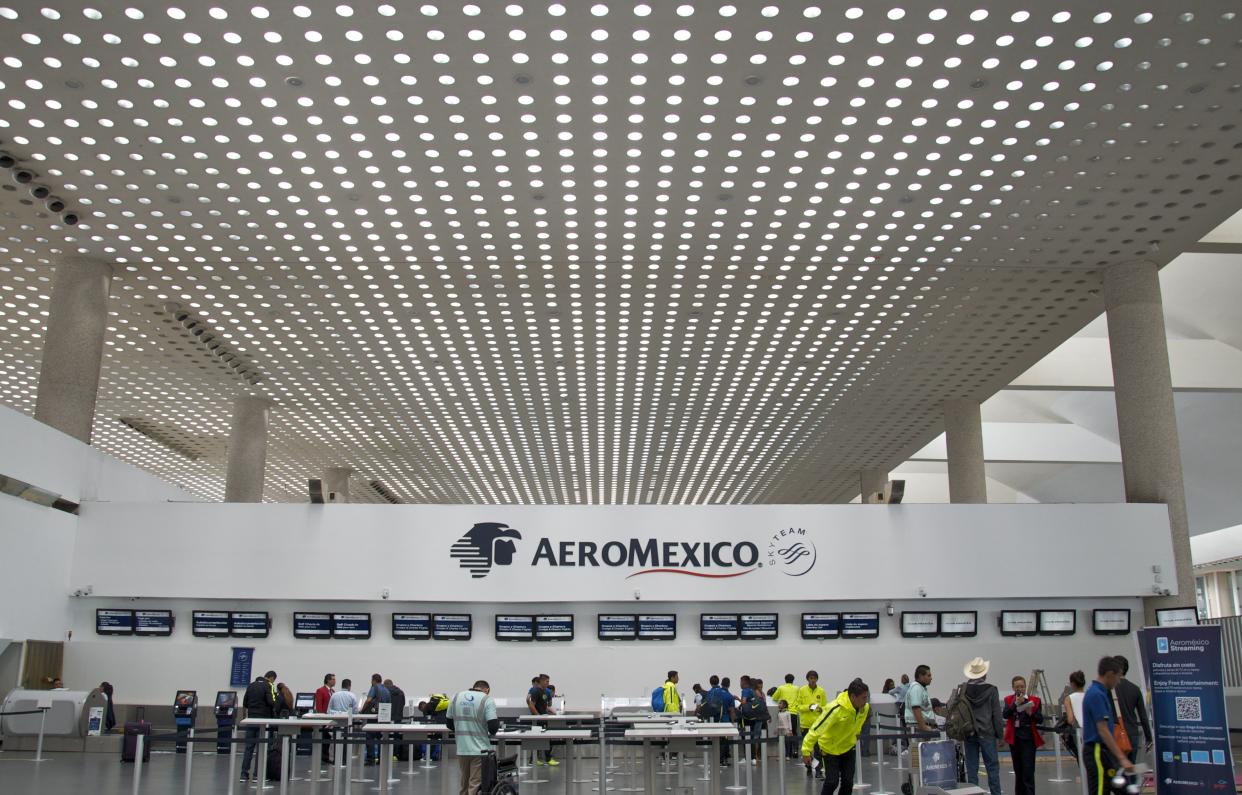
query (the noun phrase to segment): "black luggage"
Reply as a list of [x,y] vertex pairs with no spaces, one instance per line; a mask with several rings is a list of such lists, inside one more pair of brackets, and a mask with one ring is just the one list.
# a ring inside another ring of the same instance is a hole
[[137,753],[137,739],[140,734],[144,736],[142,761],[146,763],[150,761],[151,746],[150,741],[151,725],[143,720],[135,722],[127,722],[124,727],[121,762],[134,763]]
[[280,781],[282,778],[282,753],[281,746],[277,744],[273,744],[268,751],[266,763],[266,780],[271,781]]

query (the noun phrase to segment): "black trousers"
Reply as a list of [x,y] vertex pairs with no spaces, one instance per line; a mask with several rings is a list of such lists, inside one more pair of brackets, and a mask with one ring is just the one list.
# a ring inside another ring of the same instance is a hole
[[1100,743],[1089,742],[1083,744],[1082,752],[1083,756],[1083,764],[1087,780],[1086,795],[1105,795],[1112,791],[1111,779],[1115,774],[1117,765],[1107,748]]
[[822,754],[822,763],[824,767],[825,777],[820,795],[831,795],[839,788],[839,795],[851,795],[854,782],[855,770],[855,753],[853,748],[845,753],[838,755]]
[[1035,767],[1036,749],[1033,737],[1015,737],[1016,742],[1010,745],[1010,749],[1015,779],[1015,795],[1035,795]]

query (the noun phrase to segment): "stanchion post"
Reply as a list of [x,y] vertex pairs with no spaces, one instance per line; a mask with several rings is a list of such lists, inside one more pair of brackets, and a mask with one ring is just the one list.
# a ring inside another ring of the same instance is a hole
[[1059,732],[1055,732],[1054,748],[1056,767],[1056,777],[1048,780],[1051,783],[1068,783],[1071,779],[1064,778],[1062,764],[1061,746],[1063,739],[1063,735]]
[[191,791],[192,773],[193,741],[193,733],[191,729],[187,734],[185,776],[185,785],[184,789],[185,795],[190,795]]
[[[740,773],[739,768],[741,753],[741,748],[739,744],[733,759],[733,784],[724,788],[731,791],[741,791],[747,788],[740,783]],[[730,738],[723,738],[722,742],[734,743],[735,741]]]
[[290,736],[282,733],[280,740],[280,746],[281,750],[279,775],[280,783],[280,795],[287,795],[288,791],[288,783],[290,776],[293,761],[290,755]]
[[599,769],[598,773],[599,781],[599,791],[601,795],[605,795],[607,791],[607,767],[608,761],[607,756],[608,752],[606,740],[605,720],[601,712],[598,729],[599,733]]
[[234,795],[234,791],[236,776],[236,748],[237,728],[235,725],[230,728],[228,783],[227,795]]
[[136,737],[136,748],[133,787],[132,791],[134,795],[138,795],[140,791],[140,785],[142,770],[143,758],[145,747],[145,735],[139,733]]
[[[746,792],[750,795],[753,791],[753,774],[754,762],[748,762],[746,766]],[[740,764],[740,760],[750,751],[747,746],[743,745],[739,747],[739,760],[735,763]]]
[[36,757],[35,762],[43,762],[42,754],[44,739],[46,716],[48,709],[47,707],[39,707],[41,715],[39,732],[37,740]]
[[893,795],[893,793],[884,790],[882,775],[883,765],[881,764],[877,769],[877,777],[876,788],[872,794],[873,795]]
[[[778,752],[779,790],[782,795],[786,794],[785,777],[785,764],[783,743],[783,739],[778,735],[777,741],[778,745]],[[765,777],[765,792],[766,790],[766,775]]]
[[[856,771],[861,771],[862,769],[860,749],[861,747],[861,742],[857,742],[855,748],[856,759],[855,764]],[[854,789],[859,790],[869,790],[872,786],[867,783],[859,781],[854,784]],[[856,773],[860,779],[861,777],[861,772]],[[823,761],[821,756],[821,768],[823,765]]]

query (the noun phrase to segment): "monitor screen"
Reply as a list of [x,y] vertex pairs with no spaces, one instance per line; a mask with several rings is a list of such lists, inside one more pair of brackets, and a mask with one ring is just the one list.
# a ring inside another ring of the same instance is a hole
[[1000,616],[1000,630],[1002,636],[1033,636],[1037,634],[1039,627],[1039,611],[1028,611],[1002,610]]
[[1131,618],[1129,609],[1094,609],[1093,614],[1093,633],[1099,635],[1126,635],[1130,633]]
[[738,639],[740,619],[738,614],[700,614],[700,637],[704,640],[729,640]]
[[295,638],[308,639],[326,639],[331,637],[332,631],[332,615],[327,613],[298,613],[294,612],[293,634]]
[[194,707],[196,705],[197,697],[196,691],[188,690],[179,690],[176,694],[174,704],[176,708],[185,709]]
[[371,613],[335,613],[331,617],[333,638],[352,639],[369,639],[371,635]]
[[1039,634],[1047,636],[1069,636],[1076,634],[1076,610],[1040,610],[1039,615]]
[[238,697],[236,691],[218,691],[215,703],[216,708],[221,709],[225,709],[236,708]]
[[173,630],[174,620],[172,612],[167,610],[143,610],[135,612],[135,623],[134,634],[141,636],[170,636]]
[[637,636],[639,640],[675,640],[677,632],[677,618],[675,614],[659,614],[657,615],[638,615],[638,621]]
[[877,638],[879,633],[879,613],[843,613],[842,618],[842,626],[841,637],[848,639],[868,639]]
[[313,710],[314,706],[315,696],[315,692],[298,692],[295,697],[295,709],[300,710]]
[[392,635],[394,639],[413,640],[422,640],[431,638],[431,614],[416,614],[392,613]]
[[470,640],[472,633],[472,617],[468,614],[435,614],[432,618],[432,638],[439,640]]
[[1193,607],[1184,607],[1182,608],[1165,608],[1156,610],[1157,627],[1194,626],[1199,623],[1197,609]]
[[840,634],[840,614],[834,613],[804,613],[801,615],[802,633],[803,639],[827,639],[838,638]]
[[977,611],[945,611],[940,613],[939,617],[941,637],[975,637],[977,633]]
[[633,640],[637,638],[638,626],[636,615],[612,615],[598,614],[597,619],[597,635],[600,640]]
[[96,609],[96,630],[98,635],[132,635],[134,631],[134,611],[127,610]]
[[264,638],[268,637],[270,626],[269,616],[267,612],[230,612],[230,631],[233,637]]
[[763,614],[744,614],[740,615],[739,638],[745,640],[772,640],[778,638],[778,614],[771,613]]
[[227,637],[229,633],[229,612],[199,611],[192,611],[192,634],[196,637]]
[[574,615],[544,615],[535,617],[535,639],[539,641],[569,641],[574,639]]
[[534,639],[534,617],[527,615],[495,615],[495,636],[498,641],[530,641]]
[[906,638],[920,638],[935,637],[939,632],[939,614],[935,612],[914,612],[902,611],[900,620],[902,636]]

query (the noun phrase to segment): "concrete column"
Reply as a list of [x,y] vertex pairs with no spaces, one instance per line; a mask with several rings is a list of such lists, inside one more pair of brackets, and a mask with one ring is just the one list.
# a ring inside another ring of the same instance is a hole
[[325,501],[327,501],[329,492],[337,495],[335,501],[346,503],[351,502],[349,484],[353,469],[348,467],[330,467],[325,470],[322,479],[322,485]]
[[969,399],[951,399],[944,402],[944,414],[950,499],[950,503],[986,503],[987,499],[980,403]]
[[37,393],[35,419],[90,445],[98,391],[108,312],[107,304],[113,267],[105,261],[84,257],[67,257],[55,269]]
[[271,401],[262,397],[243,395],[235,398],[228,455],[225,495],[224,502],[258,503],[262,501],[264,485],[268,424]]
[[1162,586],[1177,590],[1178,596],[1146,599],[1147,622],[1154,626],[1154,610],[1159,607],[1195,605],[1195,593],[1183,476],[1158,272],[1154,263],[1144,262],[1116,265],[1104,271],[1103,290],[1108,325],[1126,502],[1167,504],[1169,513],[1176,571],[1162,573]]
[[865,469],[859,471],[861,503],[867,504],[869,499],[877,493],[882,492],[889,478],[889,474],[886,470],[870,469]]

